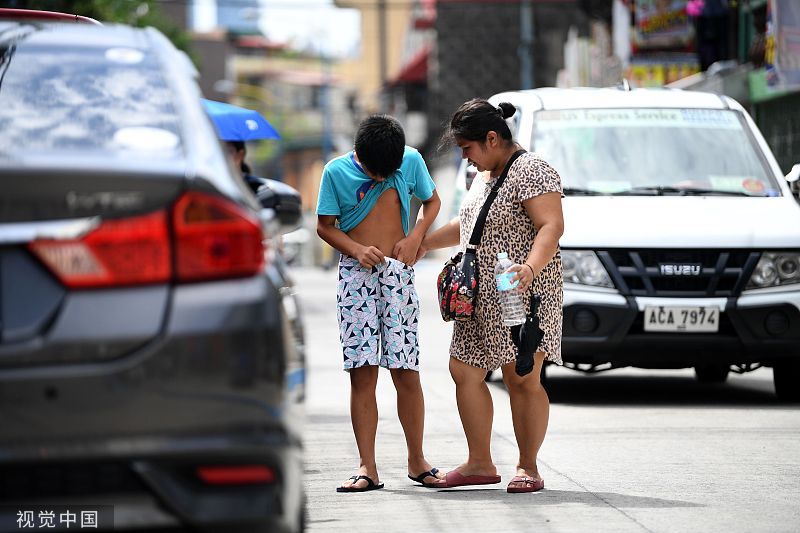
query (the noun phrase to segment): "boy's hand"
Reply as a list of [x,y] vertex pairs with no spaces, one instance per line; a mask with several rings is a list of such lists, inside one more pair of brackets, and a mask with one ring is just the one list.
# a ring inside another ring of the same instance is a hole
[[409,266],[413,266],[417,259],[417,255],[421,240],[410,236],[409,236],[402,239],[395,244],[392,255],[398,260]]
[[385,257],[379,248],[372,246],[363,246],[359,251],[356,257],[361,265],[366,268],[371,268],[379,263],[384,263]]

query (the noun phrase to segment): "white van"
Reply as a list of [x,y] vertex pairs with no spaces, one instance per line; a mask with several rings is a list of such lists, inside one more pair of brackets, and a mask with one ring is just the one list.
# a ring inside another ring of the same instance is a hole
[[[538,153],[559,172],[563,180],[565,231],[560,243],[564,272],[564,322],[563,357],[566,365],[577,370],[596,371],[627,366],[646,368],[694,368],[700,382],[724,382],[730,370],[745,372],[763,366],[773,367],[776,392],[781,400],[800,401],[800,207],[762,135],[744,109],[733,99],[713,94],[667,89],[545,89],[500,93],[489,100],[495,105],[506,100],[519,110],[509,121],[517,141],[525,148]],[[469,182],[470,170],[461,162],[459,186]]]

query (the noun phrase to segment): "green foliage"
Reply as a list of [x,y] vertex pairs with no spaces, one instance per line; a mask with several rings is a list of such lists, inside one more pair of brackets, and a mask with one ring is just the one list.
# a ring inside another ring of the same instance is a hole
[[0,0],[0,7],[41,10],[68,13],[89,17],[105,23],[120,23],[138,27],[152,26],[158,29],[163,33],[180,49],[185,51],[191,55],[189,35],[163,15],[157,3],[153,0]]

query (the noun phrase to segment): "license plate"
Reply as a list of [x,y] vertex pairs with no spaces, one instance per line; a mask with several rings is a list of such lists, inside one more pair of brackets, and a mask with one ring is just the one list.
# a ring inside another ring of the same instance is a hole
[[691,306],[680,307],[666,306],[646,306],[644,312],[644,330],[658,332],[717,332],[719,327],[719,308],[715,307]]

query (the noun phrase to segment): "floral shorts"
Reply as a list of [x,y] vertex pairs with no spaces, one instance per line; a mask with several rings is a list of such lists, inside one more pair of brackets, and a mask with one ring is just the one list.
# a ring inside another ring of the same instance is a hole
[[380,366],[391,369],[405,369],[418,370],[418,353],[417,330],[419,314],[419,301],[414,285],[414,269],[388,256],[385,262],[371,268],[362,267],[356,258],[342,254],[339,264],[339,276],[337,296],[339,329],[344,359],[344,371],[367,365]]

